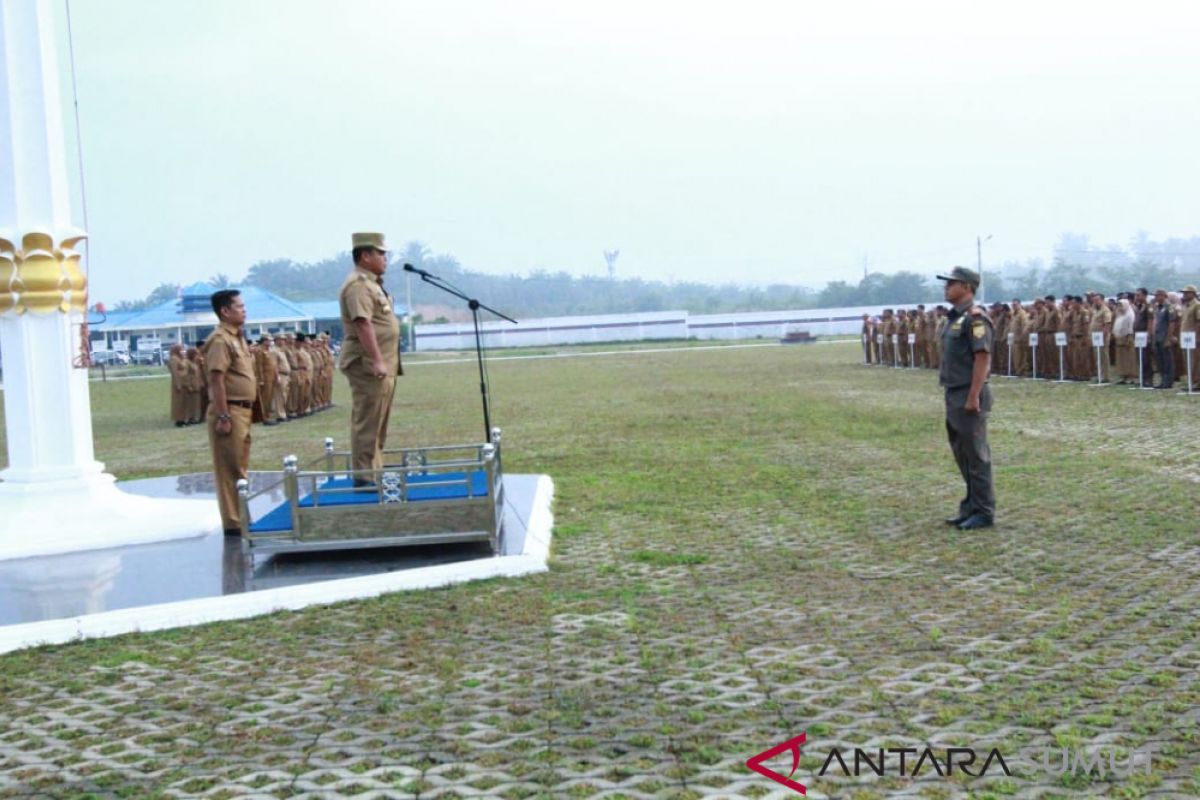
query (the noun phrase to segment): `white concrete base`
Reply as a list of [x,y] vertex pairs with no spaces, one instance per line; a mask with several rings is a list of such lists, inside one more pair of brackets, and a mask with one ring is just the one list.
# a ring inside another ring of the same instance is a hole
[[41,480],[28,483],[10,480],[0,481],[0,561],[156,542],[205,535],[221,526],[217,504],[213,500],[157,499],[127,494],[115,487],[113,477],[102,472],[102,465],[97,463],[89,475],[74,474],[63,480]]
[[553,523],[552,505],[554,486],[550,476],[539,475],[525,533],[523,550],[519,555],[499,556],[367,576],[111,611],[68,618],[0,627],[0,653],[45,644],[59,644],[79,639],[111,636],[140,631],[149,631],[259,616],[282,610],[295,610],[310,606],[371,597],[393,592],[438,587],[475,580],[499,577],[515,577],[547,571]]

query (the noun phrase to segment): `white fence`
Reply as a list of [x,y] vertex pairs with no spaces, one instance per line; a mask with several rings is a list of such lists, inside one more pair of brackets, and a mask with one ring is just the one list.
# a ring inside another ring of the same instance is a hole
[[[684,339],[688,337],[688,314],[684,310],[631,314],[545,318],[522,320],[516,325],[507,322],[491,320],[481,324],[484,343],[487,348],[591,343],[596,342],[631,341],[662,339]],[[416,350],[472,349],[475,345],[473,327],[470,323],[415,325]]]
[[[815,336],[859,334],[863,314],[878,316],[885,306],[845,307],[844,308],[696,315],[683,311],[545,318],[522,320],[516,325],[501,321],[489,320],[481,324],[484,343],[487,348],[533,346],[664,339],[779,339],[789,332],[806,331]],[[475,348],[473,328],[469,323],[416,325],[416,350],[460,350]],[[937,305],[938,300],[925,304],[927,308]]]

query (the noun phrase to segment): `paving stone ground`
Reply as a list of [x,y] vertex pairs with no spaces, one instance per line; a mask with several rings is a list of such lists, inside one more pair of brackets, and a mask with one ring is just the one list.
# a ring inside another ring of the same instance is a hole
[[[1200,797],[1200,554],[1195,495],[1196,456],[1172,452],[1175,476],[1151,471],[1163,442],[1193,440],[1198,406],[1158,407],[1136,391],[1101,401],[1081,387],[998,385],[994,437],[1002,518],[995,530],[966,537],[939,524],[958,492],[930,376],[853,368],[851,346],[619,358],[605,363],[512,366],[512,384],[539,378],[539,396],[520,401],[537,423],[505,433],[511,470],[550,472],[558,485],[553,571],[530,579],[491,582],[177,631],[30,651],[0,658],[0,797],[614,798],[799,796],[744,767],[748,757],[804,731],[808,735],[796,776],[815,798]],[[831,747],[1002,750],[1013,775],[817,776]],[[1055,776],[1014,762],[1024,747],[1113,752],[1154,749],[1150,774]],[[1135,413],[1153,428],[1132,426],[1123,449],[1103,435],[1106,418],[1127,423]],[[769,763],[788,774],[786,755]]]

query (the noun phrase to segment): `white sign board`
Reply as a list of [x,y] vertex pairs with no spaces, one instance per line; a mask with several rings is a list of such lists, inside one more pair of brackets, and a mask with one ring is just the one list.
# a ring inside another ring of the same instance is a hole
[[915,334],[911,333],[907,335],[907,342],[910,344],[914,344],[916,339]]
[[107,341],[103,340],[98,340],[90,343],[93,352],[106,352],[109,350]]
[[876,343],[880,345],[882,345],[884,341],[884,337],[883,334],[876,334]]
[[138,339],[137,345],[137,349],[139,352],[150,351],[157,351],[161,349],[161,343],[160,339],[152,337],[142,337]]
[[897,334],[892,334],[891,337],[892,343],[895,345],[899,343],[899,335]]
[[1029,346],[1037,346],[1039,341],[1039,333],[1030,333],[1029,336]]
[[1014,343],[1015,339],[1015,334],[1010,331],[1007,335],[1007,342],[1010,346]]
[[1091,333],[1092,343],[1094,347],[1101,348],[1105,346],[1104,332],[1100,331],[1096,331]]
[[1067,346],[1067,334],[1064,332],[1055,332],[1055,342],[1056,346],[1061,347]]
[[127,340],[114,340],[112,343],[114,352],[128,353],[129,349],[129,344]]
[[1196,331],[1181,332],[1181,347],[1186,350],[1192,350],[1196,348]]
[[1135,347],[1140,349],[1148,346],[1148,333],[1143,331],[1135,333]]

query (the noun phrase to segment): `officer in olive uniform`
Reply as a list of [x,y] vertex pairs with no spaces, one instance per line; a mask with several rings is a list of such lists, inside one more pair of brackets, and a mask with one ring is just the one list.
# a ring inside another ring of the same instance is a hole
[[957,265],[948,275],[937,275],[938,279],[945,281],[944,296],[952,305],[943,335],[943,353],[938,380],[945,390],[946,427],[950,446],[966,485],[967,493],[956,516],[945,521],[963,531],[993,526],[995,510],[990,451],[987,439],[987,419],[992,406],[992,397],[988,381],[993,343],[992,323],[983,309],[974,304],[974,296],[981,280],[977,272]]
[[[387,267],[387,249],[384,235],[380,233],[354,233],[352,237],[354,269],[346,279],[339,293],[340,314],[345,336],[338,366],[350,382],[352,395],[351,424],[352,470],[380,470],[383,464],[381,452],[385,444],[396,376],[403,374],[399,354],[399,321],[395,315],[390,297],[383,288],[382,277]],[[364,485],[370,481],[356,475],[355,485]]]
[[242,334],[242,327],[245,321],[245,306],[237,290],[220,290],[212,295],[211,301],[220,323],[203,345],[204,358],[210,375],[208,383],[211,399],[207,412],[208,435],[214,463],[214,479],[225,535],[240,535],[242,522],[236,485],[238,480],[247,478],[251,440],[252,410],[257,391],[253,357]]

